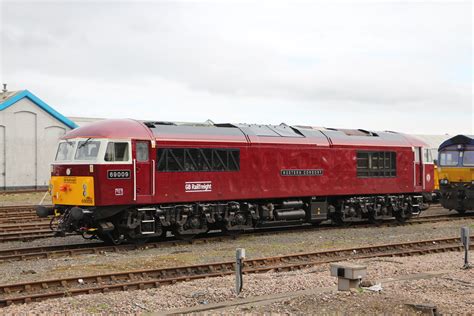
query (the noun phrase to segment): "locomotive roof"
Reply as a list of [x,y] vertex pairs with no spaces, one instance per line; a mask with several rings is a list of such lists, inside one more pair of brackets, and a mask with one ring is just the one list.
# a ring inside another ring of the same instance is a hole
[[103,138],[126,139],[153,139],[153,135],[149,129],[143,124],[138,121],[130,119],[109,119],[107,120],[101,120],[80,127],[66,133],[62,138],[63,139],[75,138],[79,137],[86,138]]
[[303,126],[290,126],[285,124],[275,125],[249,124],[234,124],[226,123],[220,124],[206,123],[202,124],[192,123],[180,123],[145,121],[139,121],[128,119],[114,119],[94,122],[68,132],[63,138],[87,137],[96,138],[132,139],[155,139],[159,141],[186,141],[191,142],[200,141],[209,142],[266,143],[311,144],[321,146],[339,145],[394,146],[410,147],[415,146],[427,146],[423,142],[411,136],[393,132],[377,132],[362,130],[337,129]]
[[474,145],[474,135],[457,135],[443,142],[439,147],[439,151],[449,146],[458,145]]

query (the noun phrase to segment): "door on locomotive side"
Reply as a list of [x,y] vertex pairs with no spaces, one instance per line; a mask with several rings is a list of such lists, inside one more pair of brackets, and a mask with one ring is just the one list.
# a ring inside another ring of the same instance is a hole
[[415,147],[413,148],[414,154],[414,187],[415,191],[422,191],[424,186],[424,173],[423,152],[423,148],[421,147]]
[[423,168],[424,172],[423,185],[424,192],[432,192],[435,188],[435,171],[434,162],[432,154],[432,150],[429,148],[423,148]]
[[139,203],[146,203],[150,201],[149,198],[152,196],[154,188],[154,183],[153,185],[154,177],[153,166],[154,160],[151,159],[151,155],[150,150],[151,150],[150,141],[140,140],[132,140],[134,157],[133,162],[134,176],[135,200]]

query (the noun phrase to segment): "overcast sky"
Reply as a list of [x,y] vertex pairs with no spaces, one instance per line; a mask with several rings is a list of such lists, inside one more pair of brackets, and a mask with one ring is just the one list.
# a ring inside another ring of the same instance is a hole
[[272,2],[176,2],[150,2],[78,1],[33,2],[1,0],[1,81],[8,83],[11,90],[28,89],[63,114],[73,116],[183,121],[203,121],[209,118],[215,122],[280,123],[379,130],[392,130],[411,133],[439,134],[473,133],[472,6],[470,2],[420,2],[360,2],[353,4],[338,2],[289,2],[276,4]]

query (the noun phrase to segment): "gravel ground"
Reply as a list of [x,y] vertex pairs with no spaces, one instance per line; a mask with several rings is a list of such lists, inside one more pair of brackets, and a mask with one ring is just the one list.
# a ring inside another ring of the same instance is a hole
[[[4,283],[72,276],[78,276],[124,270],[156,268],[212,262],[234,260],[235,248],[245,248],[248,258],[252,258],[340,248],[419,240],[459,235],[459,227],[474,224],[474,219],[445,222],[392,227],[339,229],[323,230],[282,232],[277,234],[257,235],[245,235],[235,240],[229,240],[207,244],[183,245],[154,249],[139,250],[117,253],[108,253],[29,261],[17,261],[0,263],[0,280]],[[50,244],[44,238],[25,244],[29,247]],[[55,242],[62,241],[73,241],[71,237],[51,239]],[[7,249],[9,244],[0,245]],[[77,237],[72,237],[78,242]]]
[[439,270],[448,272],[433,278],[383,283],[383,290],[379,293],[372,292],[367,290],[356,290],[349,292],[332,292],[319,295],[307,295],[262,306],[248,306],[229,309],[227,313],[239,313],[248,312],[257,313],[310,314],[331,313],[338,312],[346,314],[360,313],[375,314],[387,313],[392,314],[403,314],[416,311],[410,305],[428,305],[435,306],[437,310],[443,314],[473,314],[474,308],[474,269],[466,270],[461,269],[463,257],[462,253],[445,253],[447,254],[428,255],[419,257],[401,258],[387,260],[379,259],[362,260],[355,261],[368,266],[368,278],[374,281],[389,277],[393,277]]
[[[30,261],[0,263],[0,282],[4,284],[16,282],[93,274],[132,269],[156,268],[210,262],[234,260],[235,248],[245,248],[249,258],[359,246],[458,236],[460,226],[469,226],[474,230],[474,218],[448,222],[391,227],[360,228],[283,232],[277,234],[257,235],[244,235],[237,239],[207,244],[184,245],[119,253],[112,253]],[[455,279],[441,281],[447,288],[440,287],[434,280],[408,281],[404,283],[388,284],[381,295],[366,292],[347,294],[329,293],[326,302],[320,297],[302,297],[264,307],[260,311],[258,306],[250,312],[263,312],[267,310],[284,313],[319,313],[322,309],[315,310],[314,305],[330,309],[335,299],[341,300],[340,311],[350,311],[352,302],[365,302],[374,313],[381,311],[404,313],[411,310],[404,305],[409,298],[424,302],[436,298],[436,302],[446,311],[462,312],[472,310],[474,306],[462,303],[457,308],[458,300],[474,303],[472,288],[472,271],[465,273],[454,269],[459,265],[460,255],[452,253],[411,258],[368,260],[370,278],[384,278],[388,276],[424,271],[444,269],[445,264],[454,271],[449,277]],[[140,313],[229,300],[233,298],[233,278],[227,277],[193,282],[152,290],[68,298],[21,306],[10,307],[0,311],[0,314],[33,312],[46,313],[50,312],[89,313],[111,312],[118,313]],[[305,271],[283,274],[270,273],[246,277],[244,297],[286,292],[318,287],[332,286],[336,283],[328,274],[328,267],[324,266]],[[87,242],[78,236],[63,238],[50,238],[34,240],[29,242],[13,242],[0,244],[0,249],[69,244]],[[423,215],[442,214],[447,211],[434,207]],[[25,204],[25,200],[17,197],[8,203]],[[459,295],[465,284],[468,288],[465,295]],[[249,311],[237,309],[228,311],[238,313]],[[450,304],[454,292],[459,297]],[[31,199],[37,198],[38,193],[33,193]]]
[[71,235],[66,237],[55,237],[41,238],[28,241],[15,241],[0,243],[0,250],[10,249],[15,248],[25,248],[47,246],[64,245],[68,245],[86,243],[96,243],[101,241],[99,240],[86,240],[79,235]]
[[[368,266],[368,274],[367,279],[376,280],[422,272],[445,270],[450,273],[426,280],[404,281],[384,284],[381,294],[367,291],[338,292],[332,291],[312,296],[308,295],[267,305],[236,307],[217,313],[261,313],[322,314],[341,312],[346,313],[404,313],[411,309],[403,304],[434,304],[441,313],[472,313],[474,306],[474,270],[459,270],[462,263],[462,254],[457,252],[434,254],[418,257],[360,260],[354,261]],[[30,313],[41,314],[57,313],[74,314],[81,313],[90,314],[107,313],[140,314],[213,303],[231,301],[236,297],[233,291],[234,280],[231,276],[194,281],[167,286],[158,289],[100,294],[57,299],[31,304],[5,307],[1,312],[5,314],[26,314]],[[329,276],[329,265],[323,265],[308,269],[285,273],[269,273],[244,276],[245,284],[240,297],[251,297],[326,287],[336,287],[335,278]]]
[[50,194],[45,191],[41,192],[21,193],[0,193],[0,206],[28,205],[38,205],[44,196],[44,200],[43,204],[51,204],[52,199]]

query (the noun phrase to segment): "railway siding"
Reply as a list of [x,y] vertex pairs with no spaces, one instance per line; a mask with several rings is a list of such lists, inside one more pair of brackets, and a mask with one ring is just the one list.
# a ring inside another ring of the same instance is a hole
[[[106,293],[110,291],[124,291],[149,288],[197,279],[224,276],[233,273],[234,261],[229,261],[187,266],[156,269],[136,270],[104,274],[79,276],[68,278],[44,280],[12,284],[0,285],[0,306],[6,306],[16,303],[27,303],[44,299],[61,297],[67,295],[74,295],[91,294],[101,292]],[[250,259],[245,261],[244,268],[244,274],[255,273],[290,271],[306,268],[310,266],[343,260],[379,257],[386,257],[407,256],[450,251],[457,251],[462,249],[459,238],[443,238],[405,243],[387,244],[382,245],[306,253],[301,253],[265,258]]]

